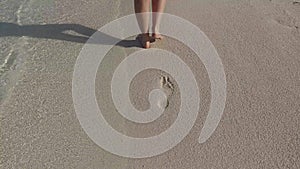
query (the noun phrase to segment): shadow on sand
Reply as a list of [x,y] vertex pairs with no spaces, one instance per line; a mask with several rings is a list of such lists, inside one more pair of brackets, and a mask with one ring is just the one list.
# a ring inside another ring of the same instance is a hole
[[[90,36],[97,32],[97,38],[89,42],[91,43],[109,45],[113,45],[113,42],[120,41],[116,45],[128,48],[131,47],[141,47],[140,43],[136,40],[122,40],[111,36],[93,29],[84,26],[79,24],[57,24],[35,25],[20,25],[12,23],[0,22],[0,37],[11,36],[19,37],[26,36],[30,37],[39,38],[53,39],[73,42],[82,43],[86,43]],[[68,34],[67,31],[73,31],[81,35],[76,35]]]

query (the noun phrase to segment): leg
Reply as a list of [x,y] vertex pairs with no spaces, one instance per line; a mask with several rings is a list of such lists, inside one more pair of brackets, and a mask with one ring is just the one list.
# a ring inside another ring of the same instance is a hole
[[161,17],[161,15],[164,11],[166,3],[166,0],[152,0],[152,13],[153,11],[152,17],[152,21],[153,25],[152,29],[153,33],[153,37],[156,39],[160,39],[164,38],[159,34],[159,28]]
[[134,0],[134,4],[136,16],[138,23],[142,33],[138,38],[144,48],[150,48],[149,28],[149,20],[150,4],[150,0]]

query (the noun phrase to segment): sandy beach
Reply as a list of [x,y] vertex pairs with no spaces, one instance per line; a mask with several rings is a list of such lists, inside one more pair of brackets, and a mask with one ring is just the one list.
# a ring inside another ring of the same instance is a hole
[[[198,117],[191,131],[180,143],[170,150],[157,156],[139,159],[125,158],[106,151],[93,142],[83,129],[76,115],[72,95],[72,81],[75,63],[85,43],[96,30],[116,19],[133,13],[133,1],[85,0],[22,0],[0,1],[0,62],[1,144],[0,167],[4,169],[16,168],[41,169],[45,168],[72,169],[90,168],[97,169],[189,169],[231,168],[300,169],[300,18],[300,1],[292,0],[168,0],[166,8],[166,13],[178,16],[194,24],[206,34],[216,49],[222,62],[226,76],[227,88],[226,104],[221,121],[211,137],[203,144],[198,144],[199,135],[207,116],[211,99],[211,85],[207,70],[202,62],[191,49],[177,40],[167,37],[163,40],[155,42],[151,47],[170,51],[180,57],[189,67],[194,74],[199,88],[200,99]],[[129,46],[116,45],[109,52],[100,64],[95,82],[95,95],[106,120],[114,129],[129,136],[141,138],[156,135],[168,129],[177,117],[180,103],[180,91],[176,82],[170,74],[156,69],[151,69],[140,72],[133,80],[130,86],[130,100],[136,109],[143,111],[149,108],[148,96],[150,91],[157,88],[164,90],[168,97],[168,105],[160,118],[153,122],[145,124],[137,124],[122,117],[114,106],[110,87],[113,74],[118,65],[129,55],[142,49],[134,37],[128,37]],[[127,28],[120,28],[121,32]]]

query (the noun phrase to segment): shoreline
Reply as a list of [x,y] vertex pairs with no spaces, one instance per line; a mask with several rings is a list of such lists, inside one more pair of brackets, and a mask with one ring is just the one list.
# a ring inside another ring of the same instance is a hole
[[[88,36],[77,37],[61,36],[65,32],[78,36],[74,28],[81,27],[82,32],[88,32],[99,28],[119,17],[133,13],[133,1],[83,0],[47,1],[27,1],[19,12],[19,24],[33,26],[24,31],[29,36],[23,42],[16,42],[18,34],[11,37],[0,37],[0,42],[4,41],[9,47],[12,42],[16,48],[9,49],[24,57],[16,57],[18,69],[15,78],[16,85],[11,88],[9,95],[1,104],[1,168],[87,168],[179,168],[260,168],[299,168],[300,164],[297,160],[299,150],[300,88],[300,60],[299,56],[300,32],[300,5],[293,0],[279,0],[227,1],[190,1],[180,0],[168,1],[166,12],[186,19],[200,28],[209,38],[217,50],[225,69],[227,85],[227,97],[225,110],[218,127],[210,139],[202,145],[197,142],[199,135],[207,116],[211,100],[211,89],[207,71],[201,60],[196,57],[194,52],[181,42],[167,37],[162,41],[156,42],[153,47],[170,51],[177,55],[189,66],[197,81],[200,95],[199,112],[194,127],[181,143],[172,149],[158,156],[142,159],[131,159],[113,155],[95,144],[82,129],[74,109],[72,94],[72,80],[75,62]],[[166,111],[160,119],[148,124],[138,124],[125,119],[118,113],[111,98],[111,81],[114,71],[127,56],[142,49],[138,47],[127,48],[116,45],[107,55],[99,67],[95,81],[95,93],[97,101],[106,120],[118,131],[133,137],[148,137],[163,132],[176,120],[180,99],[180,91],[172,76],[160,70],[147,70],[140,73],[135,77],[130,87],[130,99],[136,109],[143,111],[149,108],[148,94],[152,89],[163,88],[168,94],[169,99]],[[18,23],[8,17],[2,21],[8,23]],[[132,36],[126,40],[135,40]]]

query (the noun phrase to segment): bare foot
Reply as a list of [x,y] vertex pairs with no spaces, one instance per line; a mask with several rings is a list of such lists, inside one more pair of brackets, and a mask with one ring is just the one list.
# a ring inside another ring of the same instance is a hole
[[152,36],[155,40],[156,39],[162,40],[164,38],[161,34],[157,33],[153,33]]
[[150,48],[150,38],[148,33],[144,33],[146,34],[142,34],[138,35],[137,40],[138,38],[138,40],[141,44],[143,48],[147,49]]

